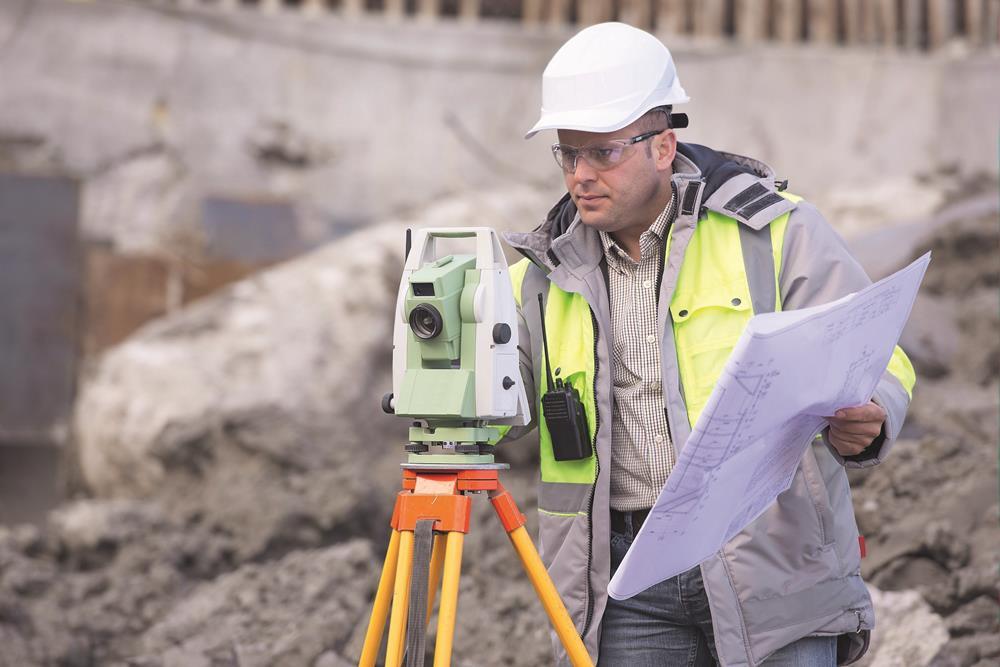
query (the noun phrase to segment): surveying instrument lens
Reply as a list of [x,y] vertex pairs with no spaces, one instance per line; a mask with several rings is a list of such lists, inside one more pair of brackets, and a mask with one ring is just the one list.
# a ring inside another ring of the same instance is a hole
[[414,334],[419,338],[423,340],[429,340],[438,336],[441,332],[443,328],[443,320],[441,314],[434,306],[428,305],[418,305],[411,312],[409,318],[409,324]]

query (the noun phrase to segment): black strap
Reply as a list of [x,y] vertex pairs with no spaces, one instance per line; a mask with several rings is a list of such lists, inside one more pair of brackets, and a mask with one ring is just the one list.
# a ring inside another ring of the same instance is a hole
[[407,622],[406,667],[424,667],[425,650],[427,619],[427,609],[429,590],[429,572],[433,541],[433,527],[435,519],[417,520],[414,532],[414,543],[408,617]]
[[704,184],[701,180],[690,182],[686,187],[681,204],[681,215],[690,215],[694,214],[699,194]]
[[752,218],[755,214],[768,207],[786,200],[780,195],[773,192],[757,199],[743,207],[737,212],[737,216],[741,217],[746,220]]
[[723,207],[726,210],[735,213],[743,207],[758,198],[768,193],[767,188],[755,181],[752,185],[740,192],[728,201]]

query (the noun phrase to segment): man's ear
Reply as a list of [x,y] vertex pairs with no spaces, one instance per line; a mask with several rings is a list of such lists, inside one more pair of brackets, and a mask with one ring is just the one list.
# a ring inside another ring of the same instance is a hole
[[656,137],[655,152],[657,169],[661,171],[671,168],[676,153],[677,141],[674,131],[670,128]]

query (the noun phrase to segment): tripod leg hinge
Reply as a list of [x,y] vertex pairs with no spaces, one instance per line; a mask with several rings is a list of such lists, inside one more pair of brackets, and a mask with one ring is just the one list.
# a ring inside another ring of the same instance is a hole
[[471,513],[471,498],[463,495],[428,495],[403,492],[398,497],[393,527],[401,531],[414,531],[418,520],[435,520],[433,530],[440,532],[455,532],[468,533]]
[[497,514],[506,532],[509,533],[526,524],[525,516],[518,509],[510,493],[504,489],[490,498]]

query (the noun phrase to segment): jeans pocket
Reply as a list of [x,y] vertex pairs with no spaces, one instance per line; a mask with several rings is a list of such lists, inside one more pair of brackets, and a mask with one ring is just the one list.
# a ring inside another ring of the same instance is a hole
[[612,531],[610,535],[610,550],[612,574],[616,571],[632,543],[632,539],[625,535]]

